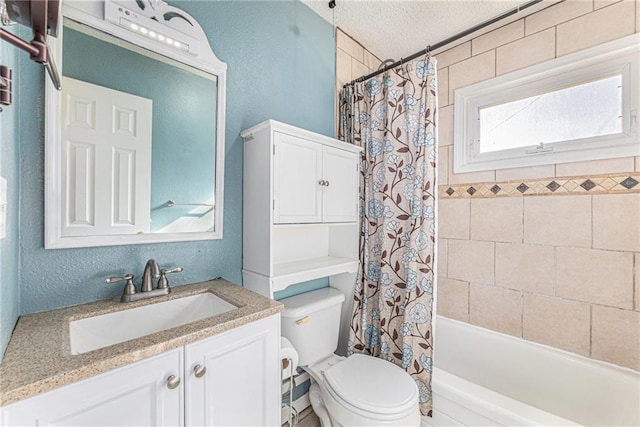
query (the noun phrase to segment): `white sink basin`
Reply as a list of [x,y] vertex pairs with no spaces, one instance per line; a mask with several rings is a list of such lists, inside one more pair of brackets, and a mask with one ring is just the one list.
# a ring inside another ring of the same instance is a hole
[[212,316],[236,309],[237,307],[208,292],[191,296],[171,300],[70,322],[70,335],[71,353],[75,355],[84,353],[187,324]]

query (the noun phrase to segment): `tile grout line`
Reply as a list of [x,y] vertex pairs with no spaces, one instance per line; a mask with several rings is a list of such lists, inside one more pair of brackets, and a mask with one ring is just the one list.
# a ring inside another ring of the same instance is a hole
[[592,354],[593,350],[592,346],[593,338],[593,307],[590,303],[589,306],[589,357],[593,358]]

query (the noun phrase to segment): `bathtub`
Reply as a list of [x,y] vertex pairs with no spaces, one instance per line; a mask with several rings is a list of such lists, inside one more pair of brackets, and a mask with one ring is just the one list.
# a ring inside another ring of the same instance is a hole
[[640,426],[640,373],[543,345],[530,342],[443,317],[437,316],[435,327],[435,363],[432,381],[433,399],[433,418],[423,417],[422,426],[488,425],[536,425],[551,426],[574,425],[613,426]]

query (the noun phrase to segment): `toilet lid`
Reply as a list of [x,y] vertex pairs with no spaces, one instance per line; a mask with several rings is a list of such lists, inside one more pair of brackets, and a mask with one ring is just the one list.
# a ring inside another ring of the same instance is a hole
[[370,356],[354,354],[324,371],[326,382],[336,395],[351,405],[367,412],[387,415],[403,413],[413,408],[418,403],[418,389],[413,379],[402,369],[388,361]]

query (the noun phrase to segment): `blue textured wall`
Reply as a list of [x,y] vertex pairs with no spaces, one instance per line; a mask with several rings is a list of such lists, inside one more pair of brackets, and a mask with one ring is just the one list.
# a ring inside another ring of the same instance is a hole
[[[2,106],[3,110],[0,114],[0,176],[7,180],[7,188],[6,237],[0,240],[0,362],[19,313],[18,267],[19,263],[18,237],[19,157],[18,119],[17,111],[19,107],[17,96],[11,106]],[[19,72],[17,65],[17,51],[6,42],[0,42],[0,64],[10,67],[17,78]],[[14,81],[14,90],[17,91],[16,85]]]
[[334,132],[334,64],[335,46],[332,27],[304,5],[297,1],[190,1],[172,2],[198,19],[207,33],[214,51],[228,65],[224,227],[224,239],[215,241],[58,250],[43,250],[43,216],[44,170],[43,121],[44,81],[42,68],[33,63],[24,64],[20,78],[26,85],[20,94],[20,107],[22,140],[20,233],[22,241],[20,263],[21,313],[29,313],[112,297],[120,293],[122,287],[104,284],[104,278],[110,275],[131,272],[139,276],[145,261],[153,256],[162,265],[180,265],[186,269],[183,273],[171,276],[173,285],[196,282],[220,276],[237,283],[241,283],[242,243],[242,143],[239,131],[270,118],[332,136]]

